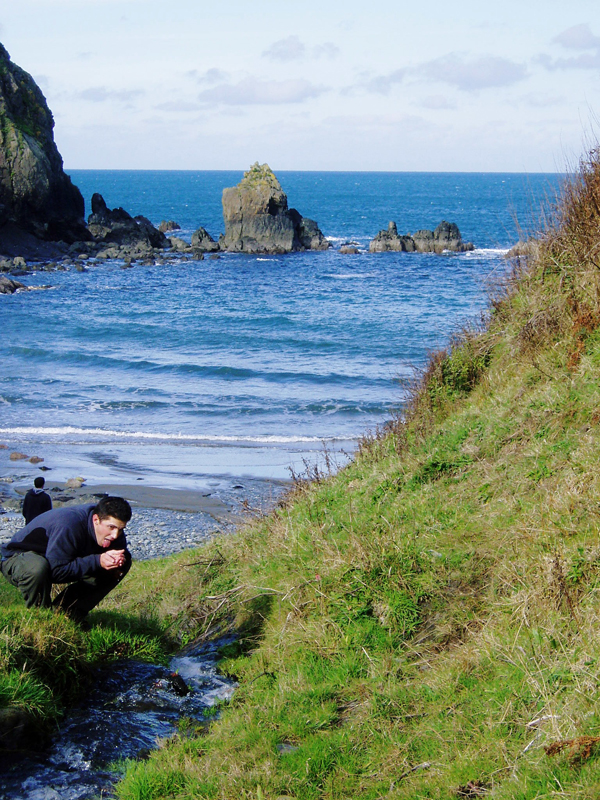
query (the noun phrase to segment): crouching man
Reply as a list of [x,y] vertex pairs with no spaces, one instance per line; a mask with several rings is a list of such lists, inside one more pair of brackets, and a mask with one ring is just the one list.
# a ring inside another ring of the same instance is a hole
[[[127,548],[124,530],[132,515],[131,507],[124,498],[105,496],[95,505],[84,505],[65,507],[48,511],[38,516],[16,533],[10,541],[1,547],[2,560],[0,568],[4,577],[21,591],[27,607],[59,607],[79,624],[87,615],[121,580],[131,567],[131,556]],[[51,584],[69,584],[52,602],[51,597]]]

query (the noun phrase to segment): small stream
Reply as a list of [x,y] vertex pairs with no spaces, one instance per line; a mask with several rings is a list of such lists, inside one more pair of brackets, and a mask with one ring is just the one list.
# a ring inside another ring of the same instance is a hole
[[230,637],[184,651],[170,661],[169,668],[133,661],[114,662],[109,668],[98,671],[96,686],[81,704],[70,711],[63,721],[57,734],[48,750],[36,756],[30,755],[21,759],[13,758],[9,769],[4,765],[0,779],[0,797],[4,800],[84,800],[115,797],[114,786],[122,775],[116,762],[122,759],[137,759],[146,757],[149,751],[157,748],[159,740],[173,735],[181,718],[204,720],[208,709],[216,703],[231,698],[235,683],[217,674],[218,649],[234,640]]

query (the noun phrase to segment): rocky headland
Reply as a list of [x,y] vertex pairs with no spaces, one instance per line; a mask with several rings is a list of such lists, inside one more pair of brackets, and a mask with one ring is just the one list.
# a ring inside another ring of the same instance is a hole
[[80,240],[84,241],[92,238],[84,225],[84,199],[63,169],[62,159],[54,141],[54,120],[42,92],[29,74],[12,62],[7,51],[0,44],[0,232],[1,250],[6,255],[23,255],[23,250],[34,241],[61,241],[68,244]]
[[257,161],[244,175],[243,179],[237,186],[224,189],[222,198],[225,233],[218,241],[222,250],[237,252],[276,254],[307,250],[327,250],[330,245],[320,230],[316,222],[303,216],[297,210],[288,208],[288,200],[277,178],[267,164],[260,165]]
[[463,241],[457,225],[443,220],[433,231],[424,229],[411,234],[399,235],[395,221],[390,221],[387,230],[381,230],[369,244],[369,253],[392,251],[413,252],[423,252],[441,253],[445,251],[458,252],[472,251],[474,247],[473,243]]

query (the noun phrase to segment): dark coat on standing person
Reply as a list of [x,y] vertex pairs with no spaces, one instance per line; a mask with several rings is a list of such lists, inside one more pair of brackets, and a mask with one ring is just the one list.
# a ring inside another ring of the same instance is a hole
[[50,496],[44,491],[37,491],[31,488],[26,494],[24,499],[22,511],[26,525],[36,517],[45,512],[52,509],[52,501]]

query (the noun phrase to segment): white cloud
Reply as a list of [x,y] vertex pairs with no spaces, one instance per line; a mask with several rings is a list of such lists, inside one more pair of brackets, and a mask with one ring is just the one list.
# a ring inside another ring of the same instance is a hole
[[311,53],[314,58],[322,58],[335,59],[340,53],[340,49],[333,42],[326,42],[312,48]]
[[227,81],[230,77],[228,73],[218,68],[210,68],[201,74],[196,70],[192,70],[186,73],[186,76],[194,79],[199,83],[214,84]]
[[456,104],[443,95],[430,95],[419,100],[415,105],[424,108],[435,110],[447,110],[456,108]]
[[518,105],[522,105],[534,108],[545,108],[562,105],[565,103],[565,97],[554,95],[547,95],[539,93],[529,93],[531,94],[524,95],[517,100]]
[[594,54],[582,54],[576,57],[554,59],[546,54],[539,55],[535,60],[548,70],[552,71],[559,70],[569,70],[573,69],[594,70],[600,69],[600,49]]
[[541,54],[534,60],[550,71],[579,69],[586,70],[600,70],[600,38],[592,33],[590,26],[586,23],[571,27],[555,37],[552,41],[561,45],[566,49],[580,51],[596,51],[584,53],[566,58],[553,58],[547,54]]
[[512,85],[527,77],[527,70],[525,65],[498,56],[483,56],[469,61],[457,54],[451,53],[423,64],[416,68],[415,73],[433,81],[447,83],[454,86],[463,91],[470,92],[488,88],[495,88]]
[[193,103],[182,101],[171,100],[155,106],[154,108],[157,110],[172,113],[186,113],[199,111],[199,107],[198,103]]
[[308,56],[315,59],[325,58],[330,59],[336,58],[340,54],[340,49],[332,42],[326,42],[315,46],[309,49],[300,39],[297,35],[292,35],[286,38],[276,41],[270,47],[263,51],[262,56],[273,60],[284,62],[301,60]]
[[391,87],[395,84],[403,82],[407,70],[399,69],[387,75],[377,77],[371,80],[366,86],[367,90],[372,93],[389,94]]
[[[487,88],[495,88],[511,85],[527,77],[526,66],[501,57],[485,56],[469,60],[455,53],[451,53],[433,60],[413,67],[399,68],[387,74],[364,78],[357,84],[342,90],[342,94],[353,94],[357,89],[366,91],[371,94],[389,95],[394,85],[402,83],[408,78],[415,77],[430,81],[447,83],[463,91],[472,92]],[[419,104],[431,108],[455,108],[454,104],[438,95],[423,99]]]
[[118,101],[130,105],[133,100],[145,94],[143,90],[112,90],[102,86],[88,88],[81,91],[76,94],[77,99],[97,103],[101,103],[109,101]]
[[286,38],[276,41],[262,53],[263,57],[270,58],[270,59],[284,62],[302,59],[306,53],[306,46],[302,43],[297,35],[292,35]]
[[201,103],[208,105],[277,105],[302,102],[318,96],[326,91],[325,87],[315,85],[306,80],[301,79],[278,81],[267,81],[249,77],[236,84],[228,84],[224,83],[200,93],[198,97]]
[[581,24],[572,27],[564,31],[555,37],[553,41],[569,49],[582,50],[596,49],[600,48],[600,37],[595,36],[591,30],[589,24]]

